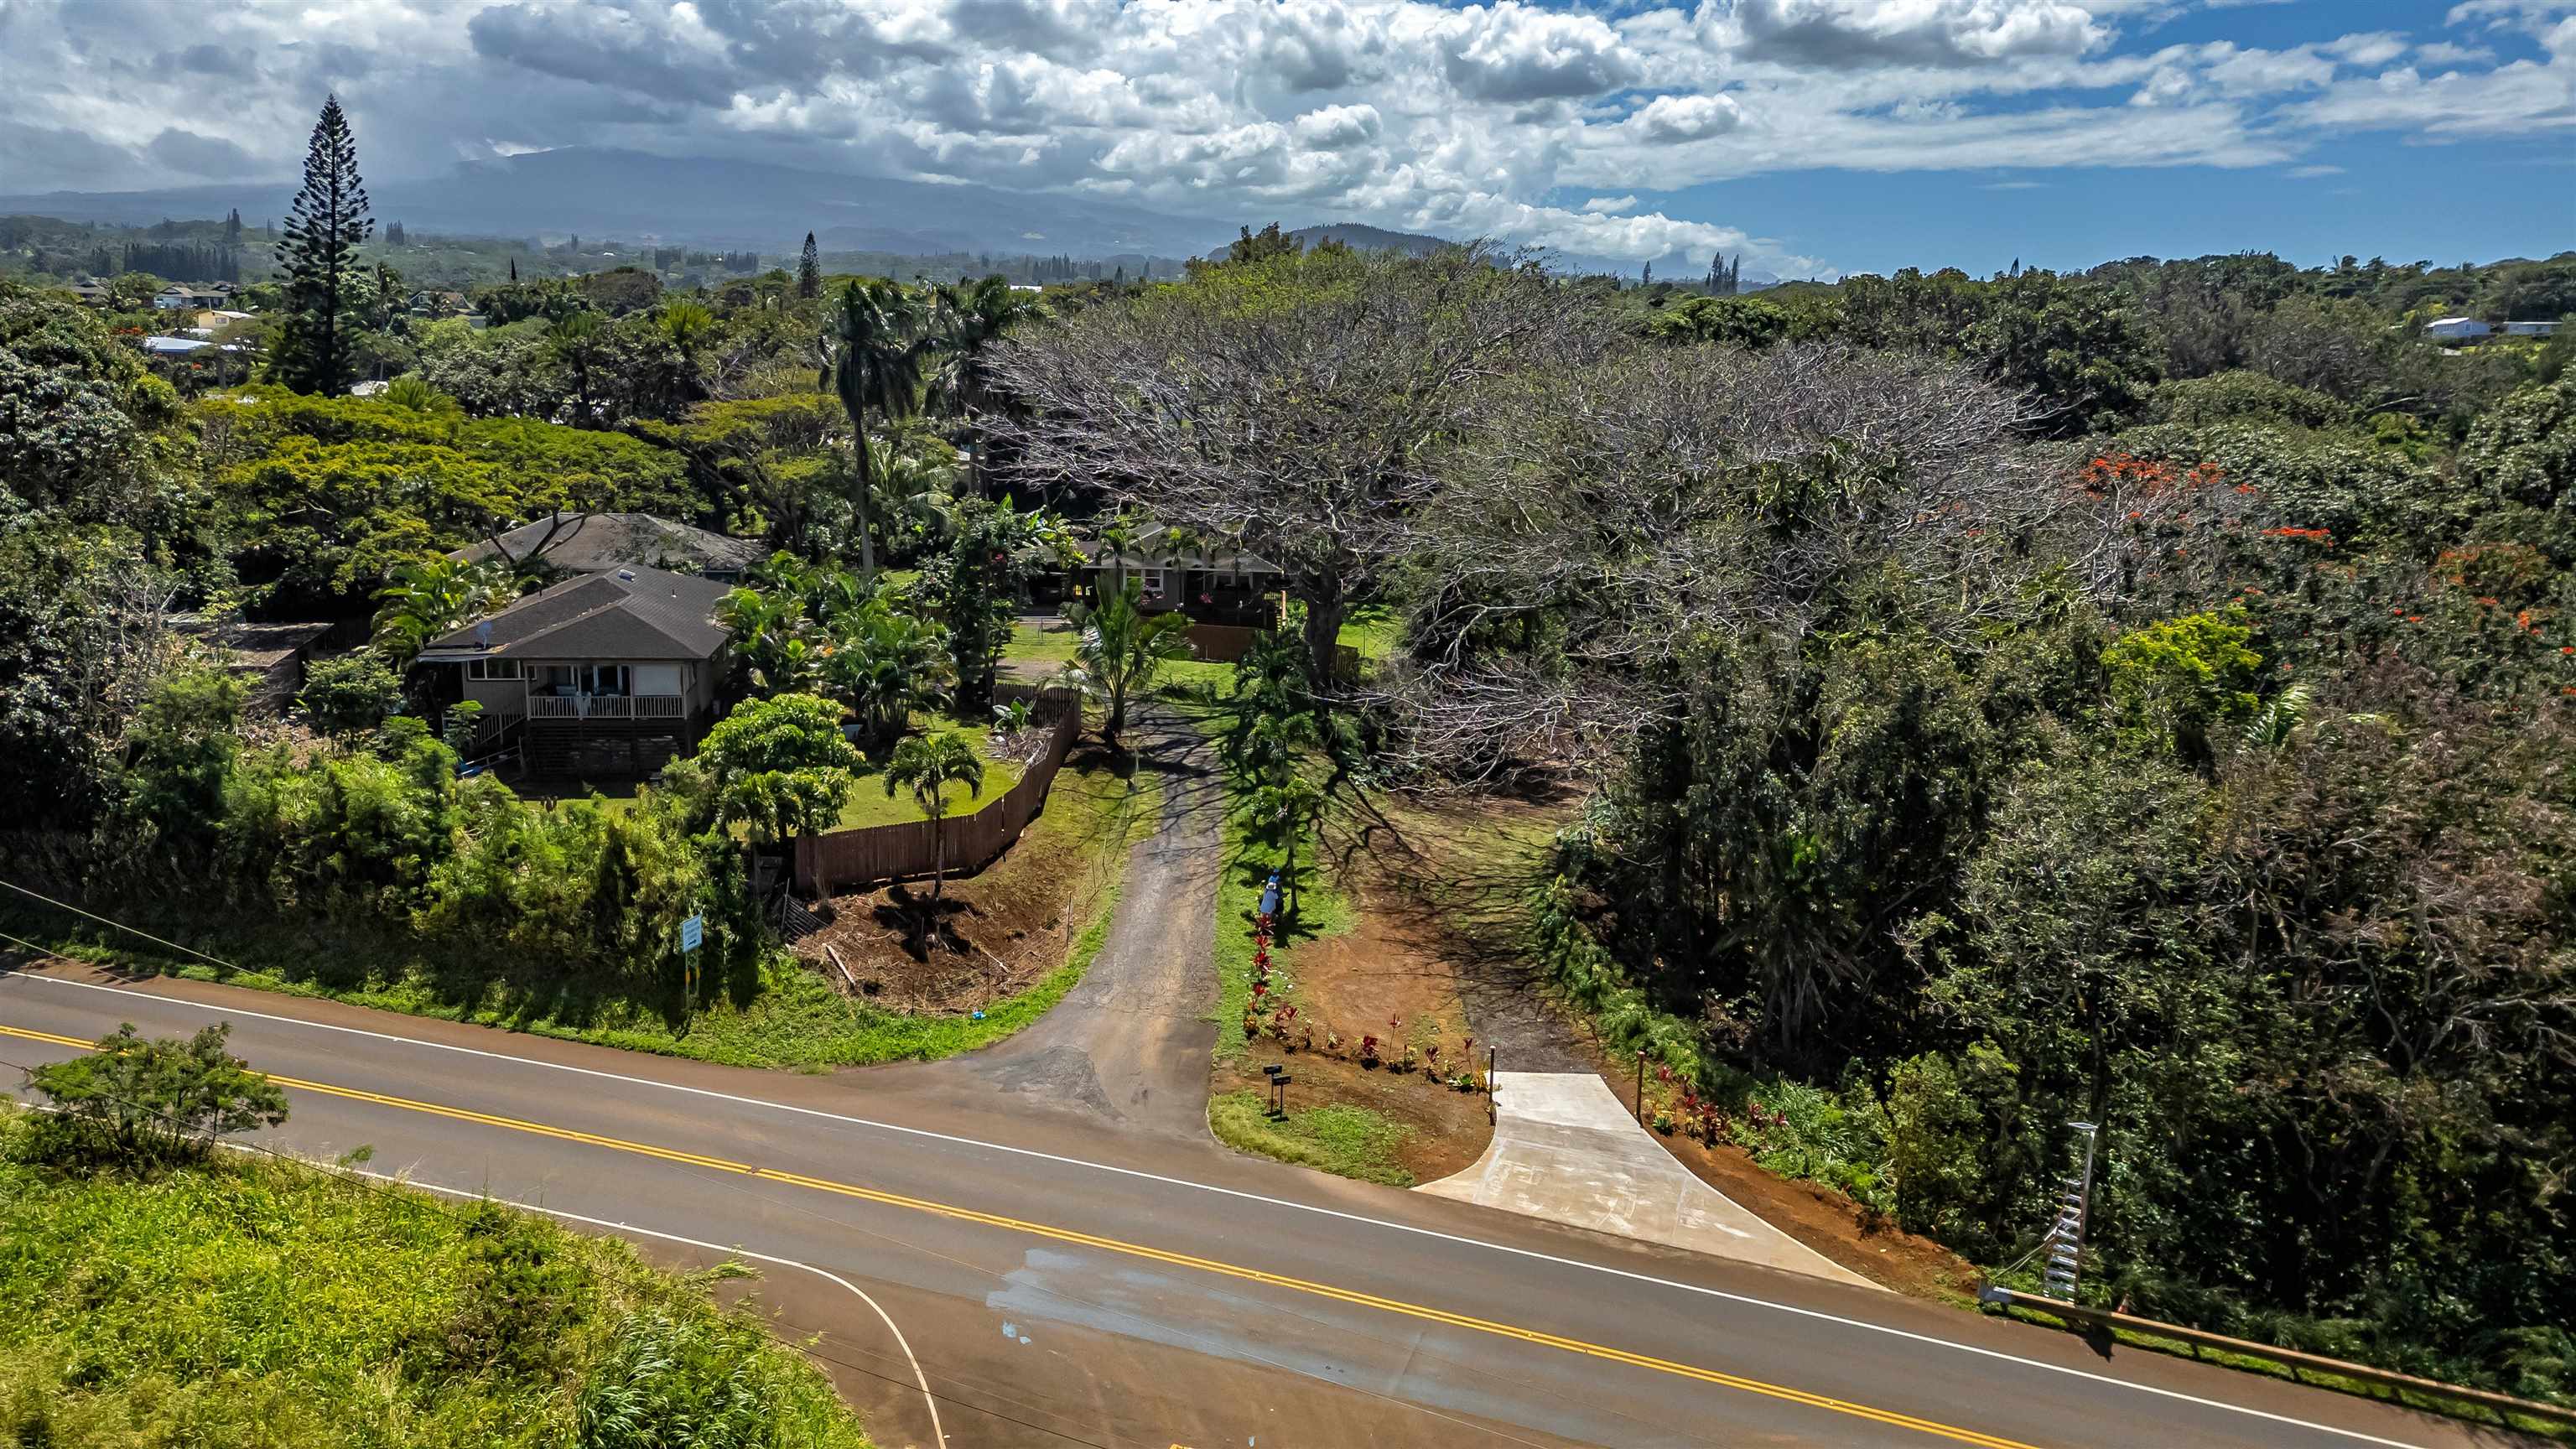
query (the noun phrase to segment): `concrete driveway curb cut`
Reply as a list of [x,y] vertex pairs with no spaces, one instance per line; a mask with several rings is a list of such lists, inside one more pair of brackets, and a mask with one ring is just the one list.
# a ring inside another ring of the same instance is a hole
[[1497,1118],[1493,1139],[1482,1157],[1468,1169],[1415,1190],[1570,1226],[1845,1283],[1877,1287],[1770,1225],[1693,1175],[1658,1144],[1595,1073],[1497,1073],[1494,1081]]

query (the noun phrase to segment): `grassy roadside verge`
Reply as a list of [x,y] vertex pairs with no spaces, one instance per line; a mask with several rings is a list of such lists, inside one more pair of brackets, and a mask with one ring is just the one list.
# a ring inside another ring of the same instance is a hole
[[1401,1164],[1395,1153],[1412,1130],[1364,1107],[1335,1104],[1291,1111],[1283,1122],[1266,1116],[1266,1103],[1258,1092],[1240,1091],[1212,1096],[1209,1109],[1209,1124],[1216,1138],[1235,1149],[1360,1180],[1398,1187],[1415,1186],[1416,1175]]
[[[552,1446],[588,1442],[671,1442],[674,1430],[706,1446],[794,1443],[822,1449],[866,1449],[867,1436],[818,1369],[744,1313],[719,1310],[707,1292],[714,1275],[677,1276],[650,1268],[623,1242],[577,1235],[537,1215],[363,1185],[302,1165],[226,1154],[196,1165],[146,1172],[65,1172],[19,1160],[25,1115],[0,1107],[0,1419],[16,1443],[66,1446],[168,1444],[287,1449],[354,1444]],[[618,1418],[646,1432],[622,1440],[578,1430]]]
[[[1244,837],[1231,804],[1222,832],[1222,866],[1216,898],[1215,962],[1220,992],[1211,1016],[1219,1028],[1215,1057],[1221,1062],[1241,1058],[1247,1046],[1239,1025],[1252,999],[1254,967],[1253,924],[1268,874],[1282,863],[1277,855],[1254,846]],[[1279,923],[1272,945],[1272,998],[1297,1005],[1297,948],[1302,942],[1349,933],[1357,923],[1353,904],[1345,893],[1322,878],[1320,872],[1307,879],[1294,916]]]
[[228,970],[91,922],[15,906],[0,911],[0,927],[60,956],[129,972],[219,982],[600,1045],[747,1067],[814,1070],[900,1060],[930,1060],[985,1046],[1032,1023],[1069,991],[1097,953],[1118,895],[1129,847],[1157,818],[1161,791],[1153,778],[1067,768],[1014,851],[1053,852],[1080,872],[1089,907],[1063,967],[987,1008],[984,1017],[908,1015],[853,1002],[781,953],[771,953],[710,1005],[684,1021],[646,1002],[557,982],[513,983],[503,962],[457,959],[368,924],[231,919],[177,922],[149,915],[137,923],[233,964]]

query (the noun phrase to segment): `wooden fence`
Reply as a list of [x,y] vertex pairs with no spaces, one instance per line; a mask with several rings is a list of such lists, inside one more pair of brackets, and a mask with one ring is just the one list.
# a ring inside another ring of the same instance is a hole
[[1005,683],[996,692],[1004,696],[1019,694],[1057,713],[1042,754],[1001,798],[970,814],[944,820],[935,841],[930,821],[922,821],[840,830],[802,837],[797,841],[794,879],[796,890],[813,897],[851,888],[929,876],[933,869],[935,844],[949,874],[970,874],[986,866],[1016,841],[1029,821],[1042,812],[1052,781],[1081,730],[1080,696],[1061,689],[1022,690]]
[[[1254,641],[1266,630],[1240,626],[1193,622],[1186,633],[1196,659],[1203,662],[1228,663],[1238,661],[1249,653]],[[1346,680],[1357,679],[1362,659],[1354,646],[1340,644],[1336,651],[1336,668],[1340,677]]]
[[1192,622],[1187,631],[1187,638],[1197,659],[1207,662],[1228,663],[1238,661],[1249,652],[1254,641],[1262,631],[1248,627],[1221,624]]

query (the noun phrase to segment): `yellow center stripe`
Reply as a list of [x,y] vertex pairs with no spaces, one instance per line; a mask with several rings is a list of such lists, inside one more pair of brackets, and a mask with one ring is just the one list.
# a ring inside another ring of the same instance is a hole
[[[1991,1449],[2033,1449],[2018,1441],[1767,1382],[1358,1291],[1043,1224],[696,1153],[337,1085],[271,1076],[282,1086],[776,1182],[1251,1282],[1457,1328],[1619,1363]],[[0,1034],[92,1051],[94,1043],[0,1024]]]

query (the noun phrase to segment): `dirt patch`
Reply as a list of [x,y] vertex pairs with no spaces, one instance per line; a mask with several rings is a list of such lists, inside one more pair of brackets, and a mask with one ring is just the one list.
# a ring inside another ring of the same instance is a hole
[[1407,1130],[1395,1156],[1417,1182],[1430,1182],[1462,1170],[1479,1158],[1491,1136],[1487,1100],[1482,1093],[1464,1093],[1434,1083],[1421,1072],[1399,1073],[1386,1068],[1364,1069],[1355,1061],[1334,1059],[1319,1051],[1288,1051],[1267,1037],[1253,1044],[1246,1056],[1220,1066],[1213,1085],[1216,1092],[1247,1090],[1268,1094],[1264,1066],[1279,1065],[1293,1080],[1286,1090],[1291,1112],[1327,1103],[1365,1108]]
[[1571,819],[1577,806],[1565,796],[1495,797],[1386,801],[1339,819],[1330,842],[1342,877],[1359,883],[1364,928],[1374,929],[1397,959],[1433,965],[1480,1042],[1497,1049],[1502,1070],[1580,1072],[1591,1065],[1579,1046],[1580,1031],[1546,996],[1536,965],[1522,958],[1523,901],[1542,868],[1555,831]]
[[918,1013],[967,1013],[1023,991],[1065,965],[1070,944],[1112,878],[1126,835],[1115,827],[1112,805],[1127,789],[1104,754],[1092,749],[1069,756],[1052,789],[1046,809],[1003,856],[972,876],[950,876],[942,886],[934,931],[924,933],[918,925],[928,912],[929,884],[917,882],[835,895],[828,903],[828,924],[795,944],[797,952],[838,989],[849,989],[828,963],[825,947],[835,949],[864,999],[885,1009]]
[[[1392,1052],[1399,1041],[1439,1045],[1454,1066],[1465,1038],[1475,1035],[1453,966],[1434,949],[1435,933],[1419,925],[1416,912],[1380,884],[1356,883],[1353,930],[1300,942],[1294,947],[1289,984],[1320,1037],[1327,1030],[1337,1031],[1356,1043],[1363,1034],[1377,1035]],[[1482,1070],[1481,1045],[1475,1067]]]

